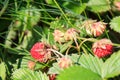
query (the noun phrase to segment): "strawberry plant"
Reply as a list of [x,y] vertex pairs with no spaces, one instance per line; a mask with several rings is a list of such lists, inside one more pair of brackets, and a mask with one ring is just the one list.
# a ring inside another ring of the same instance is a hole
[[1,25],[0,32],[0,80],[119,80],[120,76],[120,0],[18,0],[0,0],[0,27]]

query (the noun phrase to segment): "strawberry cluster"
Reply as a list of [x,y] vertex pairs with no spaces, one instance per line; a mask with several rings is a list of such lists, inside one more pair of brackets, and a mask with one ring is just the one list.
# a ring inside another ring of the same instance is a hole
[[75,30],[77,29],[71,28],[69,29],[65,32],[63,32],[59,30],[54,30],[53,37],[54,35],[54,40],[57,42],[61,43],[66,41],[73,40],[75,37],[76,39],[77,34],[78,36],[79,31]]
[[[53,56],[55,61],[56,59],[57,61],[58,67],[63,70],[73,65],[73,63],[71,59],[69,58],[67,52],[65,56],[56,50],[60,50],[54,45],[52,45],[53,47],[53,49],[48,45],[43,42],[38,42],[34,44],[30,51],[31,56],[37,61],[42,62],[40,63],[44,63],[46,62],[50,59],[53,60],[51,58],[52,51],[55,55]],[[76,49],[77,52],[78,50],[80,54],[81,41],[85,40],[85,38],[77,38],[81,35],[79,35],[80,31],[79,33],[80,29],[79,31],[73,28],[69,28],[68,30],[64,31],[63,31],[56,29],[54,30],[53,35],[55,42],[57,42],[61,45],[71,40],[75,40],[76,41],[75,43],[76,45],[71,44],[69,45]],[[113,46],[112,42],[108,39],[104,38],[106,39],[97,40],[97,41],[93,43],[91,51],[92,50],[94,54],[94,55],[100,58],[102,58],[110,55],[111,53],[112,55],[113,50]],[[83,23],[82,28],[84,28],[89,35],[94,35],[92,36],[97,37],[103,34],[106,28],[106,23],[105,23],[101,21],[97,22],[96,20],[85,20]],[[49,75],[48,73],[49,79],[50,80],[56,80],[56,76],[59,74],[54,73],[50,73]],[[29,63],[28,61],[28,68],[33,70],[33,69],[35,66],[35,62],[30,61]],[[68,46],[68,50],[69,52],[69,48]],[[82,40],[77,40],[80,39]]]

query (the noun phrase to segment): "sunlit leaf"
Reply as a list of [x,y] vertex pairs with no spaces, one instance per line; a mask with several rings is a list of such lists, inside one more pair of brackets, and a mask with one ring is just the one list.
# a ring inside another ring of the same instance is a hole
[[0,63],[0,80],[3,79],[1,80],[5,80],[6,74],[6,72],[5,63],[1,62],[3,63]]
[[80,14],[85,10],[86,6],[86,4],[80,4],[80,2],[78,1],[72,1],[74,2],[70,1],[69,2],[65,2],[63,5],[67,10],[72,12],[76,14]]
[[73,42],[74,41],[70,41],[62,45],[60,45],[60,52],[63,53]]
[[103,67],[102,68],[102,77],[107,78],[115,77],[116,76],[120,74],[120,51],[116,52],[114,52],[111,56],[111,57],[106,60]]
[[67,21],[64,21],[66,20],[56,18],[54,22],[53,20],[50,25],[50,28],[53,29],[63,29],[64,31],[64,28],[68,28],[69,27]]
[[53,66],[50,68],[49,69],[48,74],[59,74],[62,69],[59,67],[57,63],[53,63]]
[[79,55],[76,53],[72,54],[70,57],[69,55],[70,59],[74,62],[72,63],[79,64],[80,55]]
[[80,66],[75,66],[71,67],[67,69],[66,69],[59,74],[57,78],[57,80],[101,80],[101,77],[97,74],[87,69]]
[[97,57],[92,56],[91,54],[87,55],[83,54],[80,58],[79,62],[82,67],[89,69],[94,72],[100,75],[101,75],[101,70],[103,69],[101,69],[103,65],[103,63],[102,59],[100,59]]
[[115,31],[120,33],[120,16],[116,17],[115,17],[111,20],[110,24],[110,27]]
[[31,56],[27,56],[20,58],[17,60],[17,64],[14,66],[17,66],[17,68],[28,68],[28,64],[31,60],[33,63],[34,61],[35,63],[34,70],[42,68],[44,65],[40,63],[35,61]]
[[104,12],[110,10],[110,1],[108,0],[89,0],[87,5],[89,10],[90,10],[94,12]]
[[46,74],[45,74],[40,71],[36,72],[38,71],[34,71],[27,69],[19,69],[15,71],[14,72],[12,75],[12,80],[49,80]]

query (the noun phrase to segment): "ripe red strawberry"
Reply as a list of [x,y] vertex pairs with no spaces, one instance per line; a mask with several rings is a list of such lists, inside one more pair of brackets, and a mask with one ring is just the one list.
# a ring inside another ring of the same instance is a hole
[[59,30],[55,30],[53,34],[54,38],[55,41],[60,43],[63,42],[64,42],[64,33],[63,32]]
[[72,28],[71,28],[69,29],[65,32],[64,38],[65,36],[65,40],[68,40],[66,41],[71,40],[72,40],[74,37],[75,39],[78,34],[78,31],[76,29]]
[[101,21],[97,22],[94,20],[85,20],[87,21],[83,22],[83,27],[85,27],[87,33],[96,37],[101,35],[101,33],[102,35],[105,30],[106,28],[106,23],[102,22]]
[[49,58],[50,60],[51,55],[51,51],[48,50],[48,46],[42,42],[38,42],[34,44],[30,51],[32,57],[36,60],[40,62],[46,62]]
[[55,80],[56,78],[56,74],[50,74],[49,76],[49,80]]
[[67,68],[72,65],[72,63],[71,59],[65,56],[66,57],[63,57],[58,60],[58,64],[60,68],[65,69],[63,68]]
[[33,70],[35,66],[35,62],[31,61],[29,61],[28,64],[28,68],[32,70]]
[[102,39],[98,41],[93,44],[92,49],[94,54],[100,58],[107,56],[111,54],[112,54],[113,49],[112,42],[108,39]]

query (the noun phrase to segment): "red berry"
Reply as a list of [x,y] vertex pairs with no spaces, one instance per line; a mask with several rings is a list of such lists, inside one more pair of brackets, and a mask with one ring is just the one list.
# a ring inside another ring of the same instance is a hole
[[70,58],[67,57],[63,57],[59,59],[58,62],[59,67],[65,69],[63,68],[67,68],[72,65],[72,62]]
[[49,80],[55,80],[56,78],[56,74],[50,74],[49,76]]
[[46,62],[51,56],[51,51],[47,50],[48,48],[46,44],[45,46],[45,44],[41,42],[36,42],[38,43],[34,44],[30,51],[32,57],[36,60],[40,62]]
[[92,49],[94,54],[100,58],[107,56],[111,54],[112,54],[113,46],[112,47],[112,42],[108,39],[102,39],[98,41],[93,44]]

